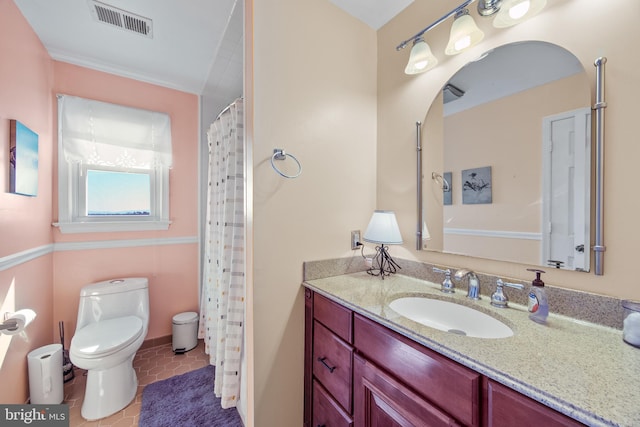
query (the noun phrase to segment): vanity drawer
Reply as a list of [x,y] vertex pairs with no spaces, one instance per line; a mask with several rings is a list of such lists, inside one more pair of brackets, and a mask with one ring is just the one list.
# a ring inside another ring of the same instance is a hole
[[353,422],[350,416],[341,408],[318,382],[313,381],[313,421],[312,426],[339,427],[353,427]]
[[535,427],[539,426],[552,427],[576,427],[584,425],[558,412],[503,385],[491,380],[486,380],[486,405],[487,405],[485,425],[489,427],[509,427],[515,425],[522,427]]
[[315,320],[314,325],[313,356],[313,375],[349,414],[352,410],[352,349],[350,345],[346,343],[324,326]]
[[480,398],[481,378],[479,374],[448,359],[395,332],[388,329],[356,313],[354,320],[354,345],[362,354],[419,394],[430,401],[465,425],[480,426]]
[[352,343],[352,311],[342,306],[319,294],[315,293],[314,296],[314,318],[327,327],[346,342]]

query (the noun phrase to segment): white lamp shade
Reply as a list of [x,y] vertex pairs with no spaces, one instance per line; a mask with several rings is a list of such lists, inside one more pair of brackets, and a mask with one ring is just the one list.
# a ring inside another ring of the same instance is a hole
[[426,222],[423,222],[422,233],[422,239],[425,240],[431,240],[430,232],[429,231]]
[[411,75],[425,72],[435,67],[438,62],[436,58],[433,54],[428,44],[423,39],[417,39],[414,44],[411,50],[409,60],[405,69],[405,74]]
[[496,28],[504,28],[512,26],[524,21],[532,17],[541,11],[546,5],[547,0],[504,0],[500,8],[493,21],[493,26]]
[[371,243],[388,244],[402,244],[403,242],[394,211],[376,210],[373,214],[364,235],[364,240]]
[[484,34],[477,26],[471,16],[467,13],[456,18],[452,24],[449,41],[445,50],[445,55],[454,55],[480,42],[484,38]]

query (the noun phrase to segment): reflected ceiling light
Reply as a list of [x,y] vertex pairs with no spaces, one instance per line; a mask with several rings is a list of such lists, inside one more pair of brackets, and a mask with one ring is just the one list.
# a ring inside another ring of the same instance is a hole
[[422,37],[418,37],[413,42],[413,46],[411,50],[409,60],[405,69],[405,73],[411,75],[425,72],[435,67],[438,62],[436,58],[433,54],[429,46]]
[[546,5],[546,0],[504,0],[493,22],[493,26],[497,28],[504,28],[512,26],[524,21],[532,17],[541,11]]
[[468,9],[464,8],[456,12],[454,21],[451,28],[450,37],[449,41],[445,50],[445,55],[454,55],[459,53],[466,49],[475,45],[481,41],[484,37],[484,33],[479,29],[470,15]]

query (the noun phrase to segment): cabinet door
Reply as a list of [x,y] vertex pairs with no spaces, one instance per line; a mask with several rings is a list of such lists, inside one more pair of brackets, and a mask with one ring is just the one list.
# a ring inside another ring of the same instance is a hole
[[487,403],[487,416],[486,425],[489,427],[510,427],[514,426],[523,427],[567,427],[582,426],[584,425],[505,386],[491,380],[487,380]]
[[312,427],[353,427],[353,422],[350,416],[337,404],[323,387],[317,382],[313,380],[313,420]]
[[460,425],[457,421],[428,402],[379,369],[374,365],[358,355],[354,355],[354,421],[355,427],[427,427],[456,426]]

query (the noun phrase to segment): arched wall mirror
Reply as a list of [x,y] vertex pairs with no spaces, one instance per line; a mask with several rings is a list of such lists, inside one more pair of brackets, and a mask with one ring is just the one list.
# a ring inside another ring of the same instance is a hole
[[590,271],[591,143],[591,99],[589,79],[580,61],[566,49],[547,42],[527,41],[497,47],[461,68],[447,83],[432,104],[422,125],[423,198],[423,218],[431,239],[423,241],[423,249],[526,264],[580,271]]

